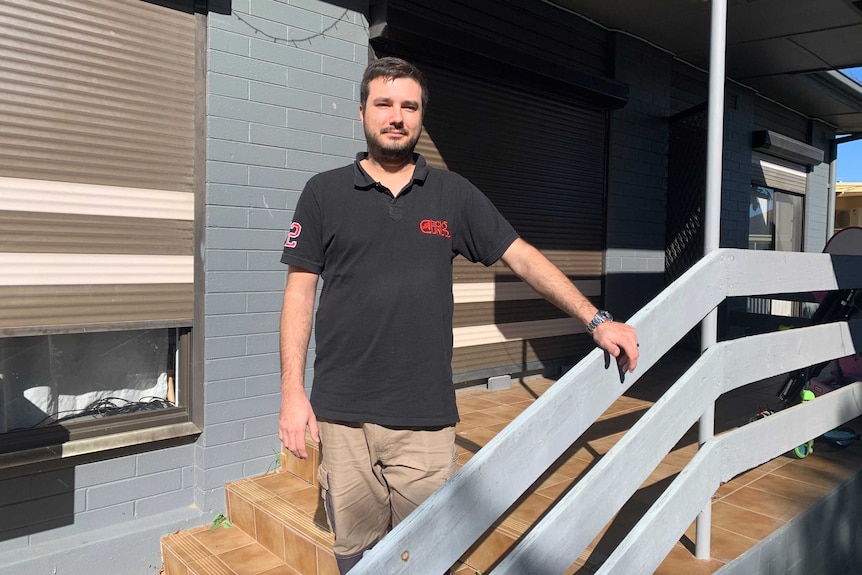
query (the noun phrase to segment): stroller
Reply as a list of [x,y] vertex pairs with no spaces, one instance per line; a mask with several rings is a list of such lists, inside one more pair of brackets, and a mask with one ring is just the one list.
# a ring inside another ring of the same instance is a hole
[[[857,354],[807,367],[790,373],[777,394],[785,408],[810,400],[855,381],[862,380],[862,358]],[[830,292],[814,294],[819,304],[811,319],[811,324],[816,324],[850,320],[862,317],[862,289],[847,289]],[[852,227],[841,230],[831,238],[824,249],[824,253],[847,255],[862,255],[862,228]],[[861,438],[854,429],[849,427],[841,427],[824,434],[821,439],[833,447],[844,447]],[[813,451],[814,439],[794,448],[792,455],[798,458],[804,458]],[[761,412],[760,417],[767,415],[771,412]]]

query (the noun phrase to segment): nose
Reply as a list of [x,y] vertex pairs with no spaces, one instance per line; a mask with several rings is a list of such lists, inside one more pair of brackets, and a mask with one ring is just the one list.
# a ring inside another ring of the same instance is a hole
[[401,107],[396,105],[391,108],[390,124],[397,125],[399,126],[403,124],[403,117]]

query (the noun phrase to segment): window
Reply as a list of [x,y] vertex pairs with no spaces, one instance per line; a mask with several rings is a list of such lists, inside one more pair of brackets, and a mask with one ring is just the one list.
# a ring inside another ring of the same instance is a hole
[[[751,185],[749,220],[749,249],[758,250],[791,251],[802,251],[804,200],[804,196],[759,185]],[[748,298],[748,312],[795,317],[800,314],[800,307],[798,302],[758,298]]]
[[203,22],[190,11],[175,10],[158,3],[91,0],[85,10],[76,10],[63,0],[21,0],[13,6],[0,2],[6,33],[0,40],[0,60],[15,82],[0,82],[0,99],[5,105],[0,124],[0,336],[0,474],[10,475],[31,464],[58,466],[67,458],[85,454],[91,460],[111,451],[194,434],[191,361],[195,265],[196,142],[195,129],[201,109],[196,105],[200,60],[195,37]]

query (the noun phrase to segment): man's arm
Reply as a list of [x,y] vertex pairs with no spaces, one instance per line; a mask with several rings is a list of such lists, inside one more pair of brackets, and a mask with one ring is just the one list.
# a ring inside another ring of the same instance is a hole
[[[511,270],[547,300],[586,325],[592,320],[598,310],[556,266],[551,262],[537,249],[525,241],[519,238],[506,250],[501,259]],[[634,371],[638,358],[637,337],[634,328],[626,324],[612,321],[607,321],[598,325],[592,335],[597,345],[616,358],[621,371]]]
[[284,296],[280,327],[281,372],[281,385],[282,397],[279,424],[279,437],[285,447],[294,455],[303,459],[308,457],[305,444],[305,433],[308,428],[314,441],[319,441],[317,422],[311,406],[304,389],[304,377],[306,358],[313,320],[313,311],[318,275],[294,266],[290,266]]

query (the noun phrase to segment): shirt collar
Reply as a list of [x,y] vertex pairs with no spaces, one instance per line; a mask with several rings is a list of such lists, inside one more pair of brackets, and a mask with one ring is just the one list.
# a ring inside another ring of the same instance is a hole
[[[358,189],[371,189],[376,183],[360,165],[360,161],[367,157],[367,152],[361,152],[357,154],[354,166],[354,186]],[[412,183],[420,185],[424,184],[429,172],[429,169],[424,158],[421,154],[413,153],[414,165],[415,163]]]

